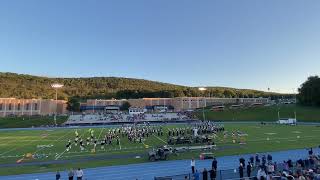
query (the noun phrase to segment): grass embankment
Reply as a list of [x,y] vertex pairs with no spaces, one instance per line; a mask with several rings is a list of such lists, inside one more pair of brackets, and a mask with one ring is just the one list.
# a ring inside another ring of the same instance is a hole
[[[205,109],[205,117],[207,120],[224,121],[278,121],[278,110],[280,114],[280,118],[295,118],[295,111],[297,116],[297,120],[301,122],[320,122],[320,107],[313,107],[294,105],[275,105],[271,106],[265,107],[267,106],[255,107],[245,107],[237,109],[231,109],[226,107],[224,111],[212,111],[209,109]],[[195,113],[201,119],[203,119],[202,109]]]

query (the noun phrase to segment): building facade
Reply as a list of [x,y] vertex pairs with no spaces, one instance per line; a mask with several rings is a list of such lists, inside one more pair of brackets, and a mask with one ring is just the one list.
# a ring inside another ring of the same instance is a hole
[[62,100],[54,101],[56,100],[42,99],[25,99],[5,98],[0,98],[0,117],[11,116],[23,116],[44,115],[52,115],[56,113],[59,114],[66,114],[67,112],[67,102]]

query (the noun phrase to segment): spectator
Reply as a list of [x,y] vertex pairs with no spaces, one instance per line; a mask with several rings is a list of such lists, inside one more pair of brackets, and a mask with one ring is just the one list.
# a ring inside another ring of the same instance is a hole
[[308,152],[310,157],[312,154],[313,156],[313,148],[311,147]]
[[266,165],[266,156],[264,154],[262,157],[262,165]]
[[261,167],[259,167],[259,169],[257,173],[257,179],[259,180],[266,179],[266,175],[267,177],[265,170]]
[[260,159],[258,154],[257,153],[255,157],[256,165],[254,166],[258,166],[256,167],[260,166]]
[[244,175],[244,168],[242,163],[240,163],[239,170],[240,179],[243,179]]
[[267,156],[267,159],[269,163],[272,162],[272,157],[269,153]]
[[294,168],[293,167],[293,164],[291,159],[290,158],[287,162],[289,170],[290,169]]
[[82,180],[83,175],[84,175],[83,171],[79,168],[78,169],[76,172],[77,180]]
[[73,180],[74,176],[74,170],[72,169],[70,169],[68,173],[68,178],[69,180]]
[[194,180],[200,180],[200,175],[198,171],[196,170],[194,174]]
[[216,169],[212,168],[212,170],[210,172],[210,176],[211,180],[216,180],[217,173]]
[[252,164],[250,165],[254,164],[254,157],[252,155],[249,160],[249,162]]
[[208,179],[207,176],[208,178],[208,173],[205,167],[202,173],[203,177],[203,180],[207,180]]
[[242,156],[239,160],[240,164],[242,164],[243,167],[245,167],[245,160]]
[[252,169],[251,162],[249,162],[246,169],[247,171],[247,175],[250,179],[251,176],[251,173]]
[[266,180],[272,180],[273,178],[272,174],[268,174]]
[[215,157],[212,162],[212,169],[217,169],[217,163],[218,163]]
[[61,176],[59,171],[57,171],[56,174],[56,180],[60,180]]
[[195,172],[195,160],[196,159],[192,158],[191,163],[191,168],[193,175]]

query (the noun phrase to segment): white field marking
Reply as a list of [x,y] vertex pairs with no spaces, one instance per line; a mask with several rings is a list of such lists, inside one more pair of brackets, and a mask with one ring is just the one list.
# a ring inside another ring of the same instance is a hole
[[121,151],[121,140],[120,139],[122,138],[119,138],[119,145]]
[[64,151],[55,158],[55,160],[58,160],[67,150],[66,148]]
[[292,133],[299,134],[303,132],[297,131],[292,131]]
[[[56,142],[59,141],[63,138],[72,133],[72,131],[68,131],[67,133],[55,140],[52,141]],[[44,148],[40,148],[35,151],[34,154],[40,151],[46,147],[42,147]],[[52,144],[51,142],[50,144],[46,144],[48,145]]]
[[[23,144],[22,146],[24,147],[34,143],[35,142],[42,141],[42,139],[46,138],[50,135],[46,136],[42,136],[38,141],[33,141],[27,144]],[[1,156],[5,155],[6,154],[11,152],[20,148],[23,148],[20,146],[16,146],[18,147],[12,148],[12,149],[1,154],[0,155]],[[36,153],[38,151],[37,149]]]
[[[90,154],[86,154],[90,152],[89,151],[82,151],[87,153],[85,154],[81,152],[76,152],[78,153],[74,152],[70,153],[65,153],[64,157],[78,157],[92,155],[91,152]],[[125,153],[135,153],[137,149],[141,149],[140,150],[144,148],[142,147],[138,148],[134,149],[136,150],[123,150],[120,152]],[[115,152],[116,152],[120,150],[118,149],[110,149],[112,150],[106,152]],[[99,150],[95,151],[101,154],[105,153],[106,151],[105,151],[101,150]],[[153,146],[149,147],[152,148],[152,147]],[[69,154],[71,155],[68,155]]]
[[100,140],[100,137],[105,128],[106,127],[103,127],[98,137],[98,140]]
[[166,144],[168,143],[166,142],[162,139],[159,137],[153,134],[154,138],[155,137]]
[[[122,150],[133,150],[128,152],[134,152],[134,150],[138,150],[144,148],[140,146],[141,147],[134,147],[126,148],[122,148]],[[79,154],[85,152],[90,152],[88,151],[84,151],[80,152],[74,151],[76,152],[68,152],[64,154]],[[119,149],[115,149],[109,148],[107,152],[116,152],[120,150]],[[105,150],[99,150],[96,152],[106,152]],[[153,146],[148,146],[151,147]],[[124,152],[126,151],[121,151]]]
[[[21,137],[17,136],[19,137],[16,136],[12,137],[11,135],[10,137],[8,136],[6,137],[0,137],[0,139],[8,143],[6,144],[9,145],[17,142],[18,140],[19,142],[24,141],[29,142],[28,145],[32,143],[31,141],[39,141],[43,139],[38,140],[40,139],[36,140],[38,139],[34,140],[29,140],[27,139],[34,136],[25,136]],[[0,155],[1,157],[1,153]]]
[[[56,157],[55,160],[57,160],[68,150],[66,149]],[[84,135],[86,134],[86,130],[84,130],[84,133],[78,138],[80,138]],[[78,129],[75,130],[78,131]],[[71,132],[73,132],[72,130]]]
[[[66,149],[56,157],[55,160],[57,160],[68,150]],[[83,137],[86,133],[86,130],[84,130],[84,132],[79,138]]]
[[276,135],[278,133],[265,133],[263,134],[270,135]]
[[287,140],[290,142],[296,142],[298,140]]

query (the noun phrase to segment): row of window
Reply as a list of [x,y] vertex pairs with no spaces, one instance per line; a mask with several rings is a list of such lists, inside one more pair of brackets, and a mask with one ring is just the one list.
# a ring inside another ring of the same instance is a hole
[[[19,111],[23,109],[26,110],[38,110],[38,105],[37,103],[31,104],[33,105],[32,108],[30,103],[25,104],[24,107],[19,103],[18,103],[15,108],[15,110]],[[10,105],[9,103],[6,110],[10,111],[13,110],[14,106],[10,103]],[[4,107],[5,105],[1,103],[0,106],[0,111],[4,110],[6,108]]]

